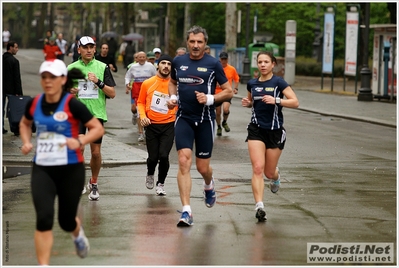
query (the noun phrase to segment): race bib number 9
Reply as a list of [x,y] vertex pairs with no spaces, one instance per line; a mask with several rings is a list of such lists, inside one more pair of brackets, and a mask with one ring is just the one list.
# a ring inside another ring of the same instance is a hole
[[78,97],[84,99],[98,99],[98,87],[91,81],[81,79],[81,80],[78,81]]
[[36,158],[36,164],[43,166],[54,166],[65,165],[68,163],[67,154],[66,136],[52,132],[42,132],[37,139]]

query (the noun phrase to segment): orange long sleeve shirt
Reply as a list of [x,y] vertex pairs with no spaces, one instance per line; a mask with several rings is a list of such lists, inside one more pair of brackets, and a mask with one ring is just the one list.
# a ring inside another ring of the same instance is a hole
[[169,110],[166,103],[169,98],[169,94],[168,89],[169,79],[164,79],[156,75],[142,82],[139,96],[137,101],[137,105],[140,116],[141,119],[146,117],[150,119],[152,124],[163,124],[167,123],[174,122],[176,118],[177,107],[171,110]]

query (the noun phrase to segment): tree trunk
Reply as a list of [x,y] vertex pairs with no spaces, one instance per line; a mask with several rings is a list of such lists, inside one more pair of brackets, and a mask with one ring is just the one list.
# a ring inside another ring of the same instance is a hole
[[232,49],[237,47],[237,21],[236,10],[237,10],[235,1],[231,3],[226,3],[225,24],[225,34],[226,32],[225,42],[226,50]]
[[31,34],[31,22],[33,19],[33,3],[27,3],[27,15],[25,19],[23,30],[22,38],[22,42],[21,47],[26,48],[27,48],[30,42]]
[[129,3],[123,3],[123,21],[122,20],[123,28],[123,33],[124,35],[129,34],[130,30],[129,10]]
[[165,53],[170,55],[174,55],[177,48],[176,46],[177,42],[177,4],[175,3],[168,3],[167,8],[167,25],[168,29],[167,33],[169,34],[166,44],[165,51]]
[[185,44],[186,42],[186,35],[187,31],[191,28],[192,24],[191,20],[190,9],[191,5],[188,3],[186,3],[185,6],[185,13],[184,22],[184,26],[183,39]]
[[49,15],[49,30],[54,31],[54,4],[52,3],[48,3]]
[[[39,20],[37,23],[37,39],[41,39],[44,37],[45,33],[44,24],[47,12],[47,3],[41,3],[41,10]],[[43,44],[42,40],[41,43]]]
[[102,33],[105,32],[110,31],[110,25],[109,25],[112,7],[113,4],[111,3],[104,3],[102,9],[101,8],[101,13],[103,17],[102,26]]

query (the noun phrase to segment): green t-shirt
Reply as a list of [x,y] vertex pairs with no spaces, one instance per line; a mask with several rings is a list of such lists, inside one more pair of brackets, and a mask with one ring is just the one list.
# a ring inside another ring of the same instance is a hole
[[[77,94],[76,97],[83,103],[84,103],[89,110],[96,118],[101,119],[105,122],[107,122],[106,103],[106,95],[102,90],[98,88],[98,98],[79,98]],[[82,71],[86,78],[87,79],[89,71],[93,73],[97,76],[97,78],[103,81],[104,79],[104,73],[106,68],[106,64],[94,59],[86,65],[80,58],[79,60],[72,63],[67,66],[68,70],[73,69],[71,68],[76,68]]]

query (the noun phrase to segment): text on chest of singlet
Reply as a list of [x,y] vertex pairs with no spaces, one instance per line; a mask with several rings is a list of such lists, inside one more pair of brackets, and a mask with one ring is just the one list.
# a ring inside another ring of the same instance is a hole
[[182,83],[194,85],[199,85],[204,83],[204,80],[202,78],[198,77],[179,77],[179,82]]

